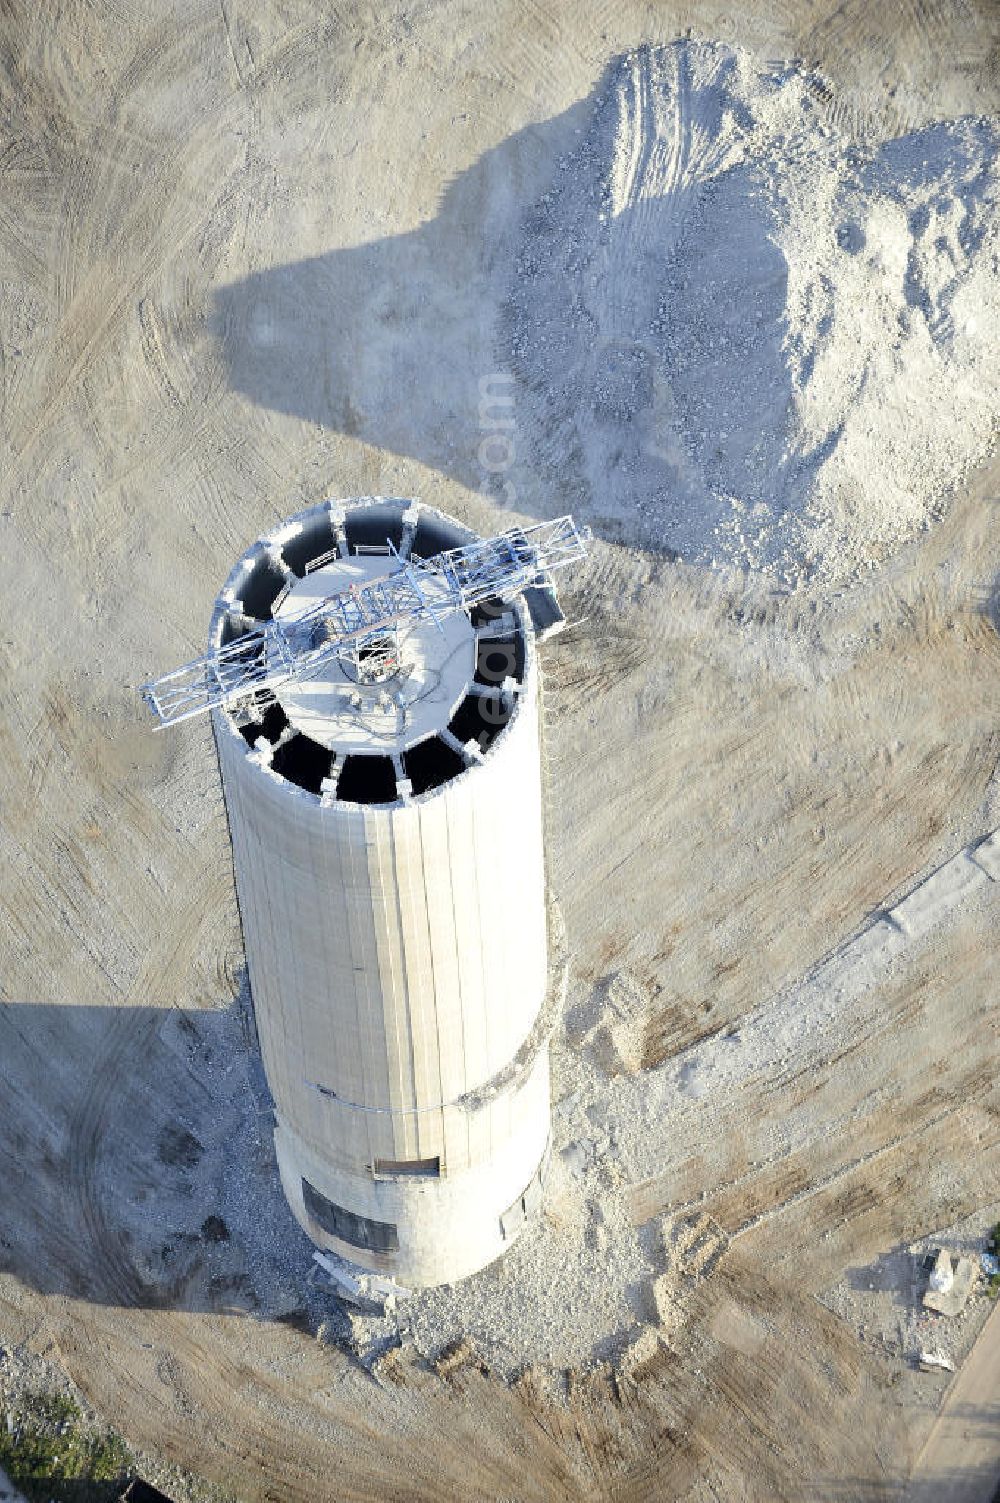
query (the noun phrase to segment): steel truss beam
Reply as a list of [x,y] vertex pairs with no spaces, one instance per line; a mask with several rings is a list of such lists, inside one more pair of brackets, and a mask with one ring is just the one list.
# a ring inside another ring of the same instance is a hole
[[142,695],[161,726],[176,724],[222,705],[235,705],[254,696],[272,699],[276,688],[291,680],[308,678],[345,650],[357,650],[365,640],[429,620],[437,622],[456,611],[467,610],[491,598],[507,599],[532,585],[550,585],[553,572],[584,558],[590,530],[578,528],[570,515],[526,528],[514,527],[497,536],[443,552],[425,560],[396,558],[397,566],[390,573],[324,599],[293,620],[270,619],[209,654],[142,686]]

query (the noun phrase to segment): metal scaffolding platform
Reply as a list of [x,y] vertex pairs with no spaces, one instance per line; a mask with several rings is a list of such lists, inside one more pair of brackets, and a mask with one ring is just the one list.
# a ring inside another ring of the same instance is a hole
[[238,706],[241,701],[252,701],[258,706],[274,697],[275,688],[293,679],[307,679],[332,658],[425,621],[434,621],[492,599],[505,600],[527,589],[550,586],[553,572],[585,557],[589,530],[578,528],[570,515],[527,528],[514,527],[497,536],[424,559],[404,559],[392,549],[397,566],[386,575],[324,599],[287,622],[274,618],[250,629],[213,652],[142,686],[142,695],[161,726],[173,725],[222,705]]

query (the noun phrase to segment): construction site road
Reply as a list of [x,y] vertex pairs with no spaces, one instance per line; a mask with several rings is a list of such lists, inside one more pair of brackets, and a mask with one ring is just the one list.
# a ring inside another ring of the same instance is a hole
[[1000,1484],[1000,1307],[994,1308],[974,1346],[949,1387],[941,1409],[915,1465],[904,1503],[994,1503]]

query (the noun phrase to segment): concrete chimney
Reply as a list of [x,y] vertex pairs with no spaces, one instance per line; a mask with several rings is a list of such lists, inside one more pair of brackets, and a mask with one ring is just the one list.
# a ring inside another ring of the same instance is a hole
[[[235,875],[260,1049],[275,1107],[275,1146],[283,1187],[293,1213],[316,1245],[412,1287],[457,1281],[509,1248],[539,1199],[549,1138],[549,1036],[561,977],[549,956],[542,830],[538,671],[531,615],[519,596],[411,626],[325,664],[319,675],[280,686],[268,706],[253,700],[212,711],[233,846]],[[311,507],[256,543],[236,565],[216,605],[208,644],[213,652],[262,620],[293,618],[324,597],[370,581],[397,566],[389,545],[405,556],[428,557],[476,538],[441,512],[404,499],[366,498]]]

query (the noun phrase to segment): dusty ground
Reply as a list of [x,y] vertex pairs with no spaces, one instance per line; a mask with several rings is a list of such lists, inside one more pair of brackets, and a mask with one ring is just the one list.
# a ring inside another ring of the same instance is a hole
[[[200,650],[213,594],[247,541],[279,517],[328,493],[414,493],[489,530],[499,521],[480,462],[480,381],[499,370],[496,333],[519,209],[538,201],[608,60],[641,40],[668,41],[688,28],[773,58],[802,57],[829,77],[831,118],[899,133],[939,117],[997,110],[1000,15],[987,4],[783,4],[750,15],[711,5],[457,5],[106,4],[5,9],[0,100],[0,342],[3,368],[2,865],[0,872],[0,1340],[49,1355],[131,1440],[249,1498],[468,1498],[875,1499],[899,1495],[943,1389],[822,1302],[849,1272],[1000,1200],[1000,1125],[991,947],[997,899],[964,910],[861,999],[856,1035],[798,1074],[778,1058],[740,1087],[679,1113],[671,1163],[633,1188],[634,1217],[696,1205],[732,1240],[708,1278],[689,1280],[672,1339],[634,1383],[577,1374],[562,1397],[530,1374],[513,1388],[469,1365],[445,1377],[413,1360],[387,1389],[296,1327],[297,1289],[272,1287],[262,1314],[249,1249],[204,1223],[237,1192],[202,1169],[254,1135],[232,1105],[240,950],[222,808],[206,728],[153,736],[133,692],[142,678]],[[837,595],[778,595],[758,579],[673,564],[618,525],[599,540],[568,604],[583,621],[547,649],[551,874],[568,922],[577,1006],[620,974],[649,999],[648,1066],[720,1033],[787,988],[915,878],[1000,822],[996,606],[998,464],[978,470],[937,526],[861,586]]]

